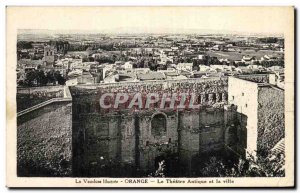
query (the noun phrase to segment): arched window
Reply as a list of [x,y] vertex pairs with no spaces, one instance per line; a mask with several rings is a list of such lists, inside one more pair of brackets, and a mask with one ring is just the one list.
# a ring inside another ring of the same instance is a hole
[[161,136],[166,134],[166,119],[165,115],[161,114],[157,114],[152,118],[151,123],[151,134],[154,136]]

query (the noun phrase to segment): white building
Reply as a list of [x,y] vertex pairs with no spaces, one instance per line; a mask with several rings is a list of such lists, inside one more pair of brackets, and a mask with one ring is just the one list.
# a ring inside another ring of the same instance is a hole
[[210,70],[211,68],[209,66],[203,65],[199,65],[199,71],[204,72],[206,72]]
[[256,57],[247,56],[243,56],[242,60],[241,61],[247,65],[253,64],[255,61],[258,61],[254,58]]
[[193,63],[178,63],[177,66],[177,70],[190,71],[190,73],[193,69]]
[[133,64],[130,62],[126,62],[124,65],[124,69],[132,69],[133,68]]
[[205,55],[201,54],[199,54],[198,57],[198,59],[203,60],[205,57]]

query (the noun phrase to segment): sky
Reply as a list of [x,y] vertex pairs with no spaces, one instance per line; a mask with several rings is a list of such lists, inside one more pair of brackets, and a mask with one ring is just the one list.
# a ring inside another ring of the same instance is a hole
[[116,32],[123,33],[137,32],[164,33],[174,32],[178,33],[183,32],[198,32],[202,33],[209,32],[231,32],[273,34],[283,34],[285,28],[288,24],[293,25],[293,20],[289,20],[286,16],[293,13],[293,7],[52,7],[48,8],[42,7],[8,7],[7,13],[7,19],[18,23],[18,29],[36,29],[59,30],[70,30],[95,31],[99,32],[112,33]]

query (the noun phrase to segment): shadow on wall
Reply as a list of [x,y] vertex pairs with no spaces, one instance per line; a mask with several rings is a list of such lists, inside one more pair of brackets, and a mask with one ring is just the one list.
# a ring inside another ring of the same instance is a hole
[[[246,115],[240,113],[236,113],[236,119],[235,119],[227,123],[227,127],[225,128],[224,139],[224,148],[217,151],[206,152],[194,155],[191,160],[192,171],[188,174],[192,177],[205,177],[203,176],[215,177],[226,176],[226,173],[222,174],[221,175],[222,171],[230,170],[238,164],[240,158],[244,159],[246,155],[247,141],[247,121],[248,119]],[[216,170],[217,167],[224,168],[224,170],[220,171]]]

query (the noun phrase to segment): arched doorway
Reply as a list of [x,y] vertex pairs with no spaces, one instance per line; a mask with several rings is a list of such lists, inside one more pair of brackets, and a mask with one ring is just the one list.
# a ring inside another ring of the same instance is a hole
[[167,130],[166,126],[167,122],[166,117],[164,114],[160,113],[158,114],[157,114],[152,117],[151,124],[151,133],[154,137],[158,137],[161,136],[166,135]]

